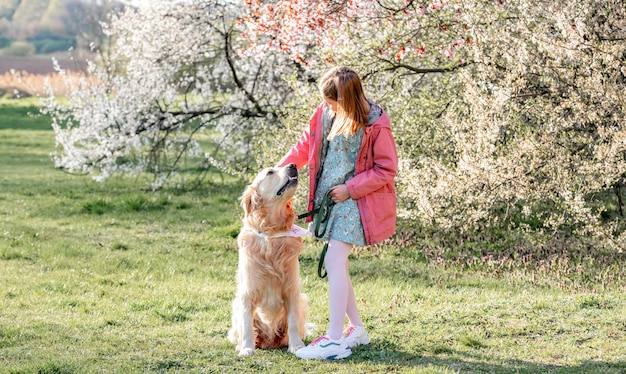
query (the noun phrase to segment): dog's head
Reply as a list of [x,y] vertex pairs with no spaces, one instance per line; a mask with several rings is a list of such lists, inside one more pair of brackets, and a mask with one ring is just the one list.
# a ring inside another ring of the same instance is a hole
[[254,214],[265,217],[272,215],[276,215],[283,214],[285,209],[289,211],[293,216],[293,210],[291,206],[291,200],[295,193],[298,182],[298,171],[295,164],[290,164],[286,166],[275,168],[267,168],[261,171],[243,193],[241,200],[241,205],[247,217]]

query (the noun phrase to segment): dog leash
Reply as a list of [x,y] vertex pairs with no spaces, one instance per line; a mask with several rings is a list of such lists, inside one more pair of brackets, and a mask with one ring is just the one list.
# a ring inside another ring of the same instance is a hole
[[[297,219],[305,218],[315,214],[317,214],[315,218],[315,224],[314,233],[316,237],[323,237],[326,231],[332,206],[336,204],[331,198],[329,190],[324,197],[319,207],[311,211],[298,215]],[[327,277],[327,272],[323,270],[325,257],[329,244],[327,241],[324,245],[320,255],[318,266],[318,277],[323,278]]]

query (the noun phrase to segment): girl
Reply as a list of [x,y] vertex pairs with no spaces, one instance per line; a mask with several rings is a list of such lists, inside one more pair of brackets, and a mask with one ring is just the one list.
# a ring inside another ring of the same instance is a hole
[[[370,342],[357,308],[354,290],[348,271],[348,257],[353,246],[373,245],[388,238],[396,231],[396,199],[394,183],[398,162],[396,148],[387,114],[374,102],[365,97],[359,76],[348,67],[336,67],[327,72],[320,81],[319,87],[323,100],[309,121],[309,125],[296,145],[279,161],[278,166],[295,163],[299,169],[308,163],[309,169],[309,211],[320,205],[327,193],[336,204],[332,208],[325,233],[319,239],[328,242],[328,248],[324,263],[328,275],[330,316],[328,332],[296,352],[296,357],[308,359],[337,359],[349,357],[352,347]],[[346,314],[349,321],[348,327],[342,331]]]

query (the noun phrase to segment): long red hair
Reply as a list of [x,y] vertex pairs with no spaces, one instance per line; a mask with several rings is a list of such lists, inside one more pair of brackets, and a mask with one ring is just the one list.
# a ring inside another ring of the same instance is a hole
[[329,136],[331,138],[339,134],[346,136],[355,134],[361,127],[365,127],[368,123],[368,116],[370,107],[363,90],[361,80],[357,73],[353,70],[344,66],[340,66],[329,70],[322,78],[319,84],[319,88],[322,95],[325,99],[337,102],[337,106],[335,122]]

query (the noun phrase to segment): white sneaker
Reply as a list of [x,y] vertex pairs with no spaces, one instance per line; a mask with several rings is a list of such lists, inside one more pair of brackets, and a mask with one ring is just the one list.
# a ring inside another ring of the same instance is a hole
[[343,335],[347,345],[351,348],[355,347],[359,345],[366,345],[370,343],[370,340],[364,327],[360,326],[349,326],[343,331]]
[[338,340],[333,340],[325,336],[320,336],[305,347],[300,349],[296,353],[296,357],[304,359],[317,359],[321,360],[334,359],[342,359],[351,355],[351,350],[346,342],[344,337]]

